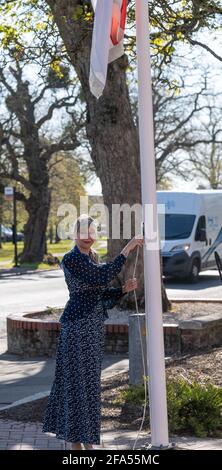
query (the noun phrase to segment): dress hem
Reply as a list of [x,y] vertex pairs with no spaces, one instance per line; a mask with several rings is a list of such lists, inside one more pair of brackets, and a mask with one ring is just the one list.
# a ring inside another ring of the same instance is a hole
[[47,433],[54,434],[57,439],[60,439],[65,441],[66,442],[74,443],[79,442],[83,444],[101,445],[99,444],[101,444],[100,440],[93,440],[86,439],[81,436],[77,438],[74,439],[70,437],[62,435],[63,434],[58,434],[54,431],[46,430],[41,431],[44,433]]

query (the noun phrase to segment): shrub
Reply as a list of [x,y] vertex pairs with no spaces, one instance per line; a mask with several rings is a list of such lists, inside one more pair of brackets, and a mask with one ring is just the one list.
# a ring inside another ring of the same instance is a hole
[[[218,388],[211,384],[202,385],[196,382],[188,382],[184,379],[170,379],[167,383],[167,396],[168,408],[169,430],[172,433],[188,433],[198,437],[215,436],[221,435],[222,431],[222,388]],[[144,387],[142,386],[132,386],[121,394],[123,401],[130,402],[140,406],[144,401]]]
[[[167,390],[169,413],[169,418],[170,428],[172,432],[177,431],[185,431],[190,432],[199,437],[212,436],[222,431],[222,389],[218,388],[211,384],[203,385],[196,382],[188,383],[183,379],[179,379],[181,380],[168,382]],[[175,414],[173,410],[175,401],[177,405],[177,418],[175,421]],[[176,400],[172,400],[174,391],[175,389]]]
[[46,255],[44,255],[43,262],[44,263],[48,264],[49,265],[59,265],[59,259],[55,256],[50,253]]

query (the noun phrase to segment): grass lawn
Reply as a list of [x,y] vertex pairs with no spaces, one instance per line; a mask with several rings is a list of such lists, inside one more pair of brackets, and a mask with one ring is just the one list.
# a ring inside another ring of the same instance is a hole
[[[0,248],[0,268],[9,268],[13,267],[14,250],[14,246],[12,242],[8,242],[6,243],[2,243],[2,248]],[[73,246],[74,242],[71,240],[63,240],[58,243],[54,244],[47,243],[47,247],[48,253],[55,255],[61,260],[64,253],[68,252]],[[102,237],[94,243],[94,249],[98,252],[99,256],[103,257],[107,252],[106,241],[106,237]],[[31,269],[53,269],[55,267],[45,263],[35,263],[31,264],[21,265],[26,266]],[[18,251],[18,255],[22,252],[23,248],[23,242],[17,242]]]

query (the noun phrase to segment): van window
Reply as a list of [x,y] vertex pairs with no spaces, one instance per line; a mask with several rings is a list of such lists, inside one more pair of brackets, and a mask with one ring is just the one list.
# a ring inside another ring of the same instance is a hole
[[200,216],[198,222],[196,230],[195,239],[195,241],[199,241],[202,237],[204,240],[204,232],[206,232],[206,220],[205,216]]
[[165,240],[175,240],[184,239],[188,238],[191,234],[196,216],[195,215],[185,214],[166,214],[165,217]]

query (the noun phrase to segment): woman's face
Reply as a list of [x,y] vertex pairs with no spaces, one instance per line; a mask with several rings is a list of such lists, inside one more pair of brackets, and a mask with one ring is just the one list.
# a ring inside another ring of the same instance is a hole
[[88,249],[92,246],[96,239],[96,228],[91,223],[89,227],[83,225],[83,226],[77,233],[76,241],[77,241],[80,248],[83,248]]

